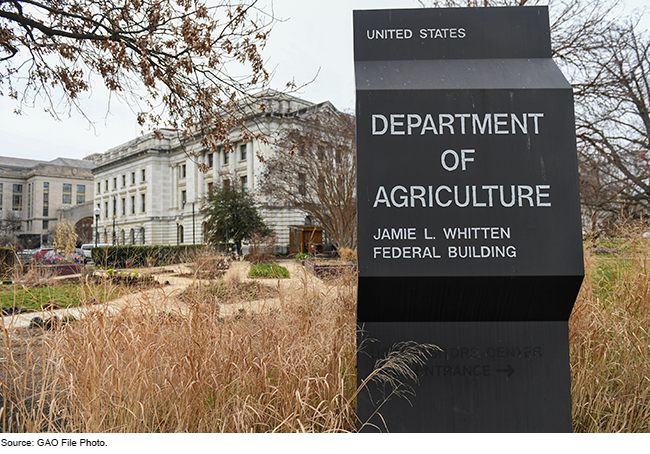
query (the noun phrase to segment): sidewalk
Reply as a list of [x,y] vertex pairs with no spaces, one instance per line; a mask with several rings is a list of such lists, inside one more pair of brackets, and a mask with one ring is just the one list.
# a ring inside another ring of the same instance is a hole
[[[47,320],[56,316],[60,320],[67,316],[77,319],[84,317],[86,313],[99,310],[107,312],[117,311],[129,305],[148,303],[153,304],[160,304],[175,301],[175,296],[180,293],[194,281],[190,278],[179,277],[178,274],[187,274],[191,271],[184,265],[175,265],[173,266],[162,267],[149,271],[162,286],[126,295],[104,303],[92,305],[35,311],[13,315],[3,316],[0,321],[6,329],[16,329],[30,326],[32,319],[39,317],[43,320]],[[65,276],[66,279],[75,276]]]

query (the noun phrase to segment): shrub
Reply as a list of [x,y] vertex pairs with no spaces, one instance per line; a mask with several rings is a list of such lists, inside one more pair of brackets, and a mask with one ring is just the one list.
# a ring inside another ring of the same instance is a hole
[[248,276],[252,278],[289,278],[289,272],[287,268],[274,263],[270,263],[268,264],[255,264],[251,265]]
[[275,246],[275,237],[273,233],[266,235],[255,234],[251,236],[249,243],[250,256],[248,259],[253,263],[267,263],[271,260]]
[[355,263],[357,263],[357,249],[353,249],[342,247],[339,251],[339,257],[343,260],[349,261]]
[[17,258],[16,254],[12,248],[6,247],[0,247],[0,278],[4,279],[8,278],[12,274],[17,261],[16,258]]
[[153,266],[160,266],[185,262],[189,254],[205,247],[204,245],[179,245],[177,246],[112,246],[93,248],[91,252],[93,261],[97,264],[104,267],[109,266],[119,268]]

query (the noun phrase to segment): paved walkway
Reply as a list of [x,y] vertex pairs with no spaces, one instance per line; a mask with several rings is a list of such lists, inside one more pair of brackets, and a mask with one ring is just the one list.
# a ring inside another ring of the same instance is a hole
[[[176,312],[183,313],[186,308],[176,297],[197,280],[191,276],[191,270],[185,265],[175,265],[148,270],[161,285],[155,288],[125,295],[110,301],[93,305],[41,311],[30,312],[11,316],[2,316],[1,322],[6,329],[10,330],[29,326],[34,317],[39,317],[43,320],[47,320],[55,316],[62,320],[65,316],[71,316],[79,319],[94,311],[115,312],[122,310],[127,307],[168,312]],[[314,290],[325,293],[329,291],[328,287],[319,279],[306,272],[302,266],[295,261],[287,260],[280,263],[289,269],[291,278],[287,279],[257,279],[262,284],[278,288],[280,293],[297,292],[303,292],[306,285]],[[220,315],[225,316],[236,314],[242,310],[258,313],[281,307],[280,297],[262,300],[220,305]],[[249,267],[249,262],[233,262],[223,279],[236,279],[242,281],[248,280],[247,274]]]

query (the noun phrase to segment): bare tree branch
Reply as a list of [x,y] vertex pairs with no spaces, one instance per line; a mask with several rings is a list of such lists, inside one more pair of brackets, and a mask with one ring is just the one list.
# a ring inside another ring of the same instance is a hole
[[339,112],[323,111],[303,120],[296,126],[283,132],[278,141],[279,149],[271,158],[267,159],[262,177],[260,191],[266,198],[268,203],[281,207],[287,205],[301,210],[307,213],[323,227],[336,247],[356,248],[356,160],[355,121],[352,115]]
[[221,0],[207,5],[201,0],[15,0],[0,0],[0,94],[15,99],[17,111],[44,101],[49,112],[56,117],[74,109],[84,114],[79,98],[81,94],[92,90],[92,75],[96,75],[114,96],[126,101],[136,109],[139,124],[155,130],[164,126],[178,129],[182,137],[201,136],[204,145],[213,148],[227,140],[231,129],[243,126],[243,117],[253,108],[249,92],[267,87],[269,76],[260,53],[275,21],[273,17],[258,9],[256,0]]

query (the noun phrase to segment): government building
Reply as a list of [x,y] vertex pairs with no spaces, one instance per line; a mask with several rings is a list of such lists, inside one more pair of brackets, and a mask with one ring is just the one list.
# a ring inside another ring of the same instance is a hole
[[262,198],[257,194],[263,163],[257,156],[268,157],[274,152],[273,137],[280,130],[294,126],[304,117],[325,110],[336,110],[329,102],[315,104],[289,95],[268,91],[254,97],[257,103],[245,120],[245,129],[270,140],[256,139],[244,141],[240,130],[231,131],[230,138],[234,152],[226,153],[221,146],[215,151],[203,148],[199,140],[189,143],[181,140],[175,130],[161,130],[159,135],[148,134],[96,156],[93,172],[95,212],[99,212],[97,227],[100,243],[124,245],[158,245],[199,244],[204,242],[205,223],[201,211],[202,203],[213,186],[224,183],[243,185],[260,201],[260,211],[266,223],[274,229],[276,250],[287,251],[290,243],[289,226],[308,224],[305,213],[291,208],[277,209],[266,209]]
[[92,203],[94,198],[92,169],[94,165],[93,160],[82,160],[63,158],[57,158],[51,161],[45,161],[8,157],[0,157],[0,234],[2,245],[18,245],[25,248],[34,248],[51,243],[54,224],[65,216],[68,211],[76,214],[69,219],[77,228],[77,235],[88,238],[92,223]]

